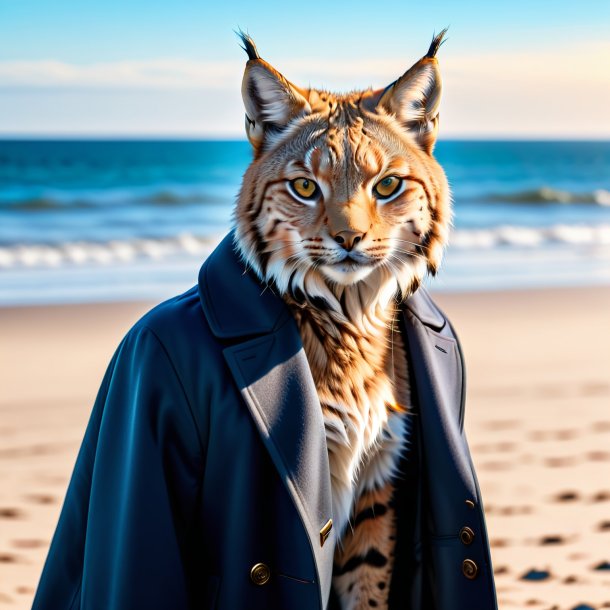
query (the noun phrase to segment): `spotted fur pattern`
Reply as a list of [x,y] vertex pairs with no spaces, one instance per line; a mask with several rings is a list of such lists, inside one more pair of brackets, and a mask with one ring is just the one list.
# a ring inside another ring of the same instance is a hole
[[[246,112],[246,131],[254,150],[254,160],[246,172],[235,211],[236,243],[246,264],[289,304],[298,325],[323,410],[332,486],[333,521],[340,537],[335,552],[333,583],[343,609],[387,608],[393,564],[396,520],[391,500],[400,459],[408,447],[410,391],[406,355],[396,316],[398,303],[416,289],[426,272],[437,273],[450,224],[450,198],[445,174],[431,155],[437,130],[440,81],[435,55],[443,34],[434,40],[427,55],[387,88],[340,95],[320,90],[298,88],[262,59],[250,38],[241,35],[249,57],[242,88]],[[297,190],[294,183],[301,178],[316,186],[310,199]],[[379,185],[388,176],[398,186],[390,196],[384,196]]]

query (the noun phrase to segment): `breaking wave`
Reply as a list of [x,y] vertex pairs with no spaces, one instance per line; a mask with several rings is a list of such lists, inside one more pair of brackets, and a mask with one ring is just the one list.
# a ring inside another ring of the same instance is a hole
[[185,233],[171,238],[139,238],[101,242],[74,241],[57,244],[22,244],[0,247],[0,268],[8,269],[18,267],[56,267],[66,265],[107,265],[133,262],[144,259],[158,261],[187,255],[203,257],[209,254],[222,237],[203,237]]
[[0,202],[0,210],[31,212],[58,211],[67,211],[115,206],[136,205],[143,205],[175,207],[187,205],[226,202],[221,198],[198,192],[181,192],[169,190],[162,190],[144,194],[132,193],[118,193],[114,191],[101,192],[82,195],[71,193],[59,193],[55,195],[46,195],[22,198],[12,197],[4,197]]
[[[203,260],[221,239],[223,235],[203,236],[188,233],[166,238],[138,238],[100,242],[86,241],[70,241],[57,244],[29,243],[0,247],[0,269],[93,265],[103,265],[123,264],[141,260],[160,261],[190,256]],[[534,228],[515,226],[502,226],[485,229],[459,229],[452,232],[450,240],[450,248],[480,250],[502,247],[535,248],[553,245],[596,247],[601,246],[610,246],[610,224],[593,226],[581,225],[577,226],[557,225],[541,228]]]
[[450,247],[468,249],[486,249],[504,246],[523,247],[540,247],[553,244],[575,246],[605,246],[610,245],[610,225],[606,224],[599,225],[555,225],[547,227],[533,227],[513,226],[509,225],[483,229],[462,229],[453,231],[450,238]]
[[491,202],[515,203],[522,204],[541,203],[554,204],[552,203],[567,204],[591,204],[603,206],[610,206],[610,191],[603,189],[597,189],[590,192],[577,193],[556,189],[549,187],[542,187],[537,189],[526,190],[510,193],[492,193],[485,196],[481,199]]

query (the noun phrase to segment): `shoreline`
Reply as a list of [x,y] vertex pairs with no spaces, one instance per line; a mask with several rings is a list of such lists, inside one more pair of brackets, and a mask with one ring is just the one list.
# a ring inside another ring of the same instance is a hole
[[[464,350],[467,369],[466,431],[485,502],[500,608],[569,609],[581,603],[597,607],[610,602],[610,571],[597,567],[610,560],[610,365],[607,347],[610,343],[610,286],[579,288],[550,288],[452,293],[431,291],[436,302],[455,326]],[[0,397],[0,609],[24,609],[30,606],[78,450],[98,387],[114,350],[127,330],[159,300],[16,307],[0,307],[0,370],[3,376]],[[531,580],[532,569],[544,574],[540,580]]]

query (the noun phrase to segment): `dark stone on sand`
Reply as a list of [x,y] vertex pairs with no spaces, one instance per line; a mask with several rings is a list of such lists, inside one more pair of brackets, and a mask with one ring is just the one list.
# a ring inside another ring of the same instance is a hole
[[8,554],[3,553],[1,554],[0,555],[0,563],[14,563],[16,560],[15,556]]
[[548,571],[544,570],[531,569],[520,577],[522,580],[537,581],[541,581],[550,578],[550,574]]
[[594,567],[595,570],[605,571],[606,570],[610,570],[610,562],[606,561],[603,561]]
[[572,610],[596,610],[594,607],[587,604],[579,604],[579,605],[572,608]]
[[564,541],[563,537],[558,535],[550,535],[544,537],[540,540],[540,544],[543,545],[549,545],[562,544]]
[[9,507],[0,508],[0,518],[10,519],[19,518],[23,516],[23,512],[17,508]]
[[577,492],[573,491],[566,491],[561,493],[556,496],[556,500],[562,502],[573,501],[579,499],[579,495]]

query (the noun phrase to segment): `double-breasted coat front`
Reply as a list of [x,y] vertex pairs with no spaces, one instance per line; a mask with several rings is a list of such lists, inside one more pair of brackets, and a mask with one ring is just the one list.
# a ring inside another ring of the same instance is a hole
[[[100,387],[34,601],[34,610],[83,609],[317,610],[337,607],[330,588],[336,532],[327,525],[332,516],[329,466],[321,409],[295,321],[282,300],[245,270],[234,249],[231,232],[201,267],[198,286],[155,307],[132,327],[116,350]],[[449,323],[422,288],[403,303],[401,320],[416,394],[411,444],[395,498],[399,519],[395,567],[390,590],[390,608],[419,610],[489,610],[497,607],[481,498],[464,433],[464,370],[460,347]]]

